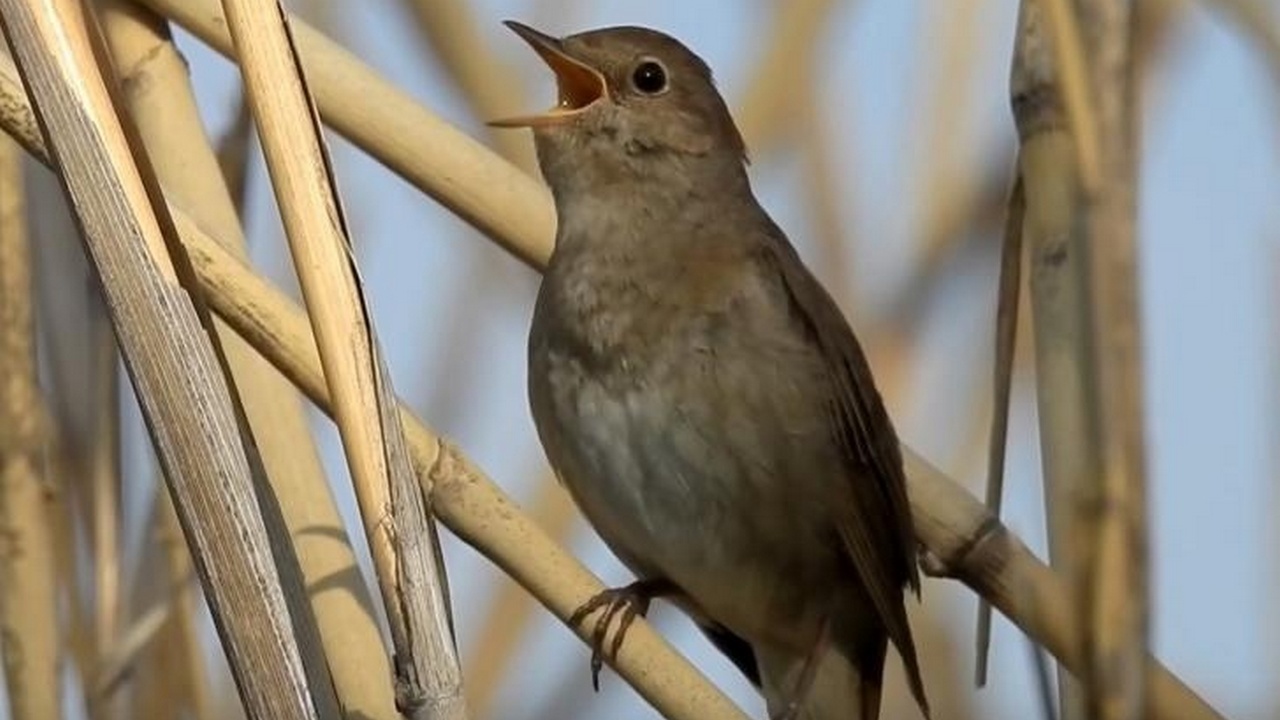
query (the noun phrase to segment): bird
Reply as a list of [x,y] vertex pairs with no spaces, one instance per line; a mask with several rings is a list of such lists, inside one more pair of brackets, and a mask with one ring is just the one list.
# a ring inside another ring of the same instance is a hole
[[[917,551],[899,442],[862,350],[844,315],[752,192],[745,144],[704,60],[676,39],[655,30],[632,26],[607,27],[557,38],[511,20],[505,22],[555,73],[558,102],[546,112],[489,122],[497,128],[531,128],[539,167],[553,198],[557,223],[555,243],[539,287],[528,340],[528,396],[536,431],[553,471],[604,542],[639,579],[630,585],[604,591],[579,608],[571,623],[596,615],[592,664],[596,683],[604,653],[617,652],[627,625],[659,596],[683,609],[762,693],[770,717],[791,720],[877,720],[889,642],[903,661],[910,689],[924,718],[930,714],[905,604],[908,590],[920,597]],[[617,621],[612,648],[605,647],[609,624]]]

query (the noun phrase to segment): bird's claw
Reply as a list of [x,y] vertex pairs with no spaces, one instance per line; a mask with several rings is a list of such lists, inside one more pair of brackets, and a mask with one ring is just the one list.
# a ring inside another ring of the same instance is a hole
[[670,584],[662,580],[640,580],[623,587],[606,589],[591,598],[572,614],[567,623],[571,626],[578,626],[594,613],[601,611],[593,624],[590,637],[592,651],[591,664],[593,690],[599,691],[599,676],[604,664],[606,652],[605,647],[609,629],[617,617],[618,623],[607,652],[609,657],[616,658],[626,633],[637,616],[644,617],[653,598],[670,592]]

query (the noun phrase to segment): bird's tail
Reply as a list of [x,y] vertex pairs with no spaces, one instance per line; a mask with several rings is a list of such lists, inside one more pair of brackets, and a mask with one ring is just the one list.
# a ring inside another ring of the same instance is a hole
[[[812,684],[801,702],[797,720],[878,720],[884,663],[883,643],[879,653],[863,653],[857,664],[833,647],[819,660]],[[791,652],[757,646],[755,650],[762,681],[762,691],[766,700],[770,717],[782,717],[795,698],[797,688],[806,659]]]

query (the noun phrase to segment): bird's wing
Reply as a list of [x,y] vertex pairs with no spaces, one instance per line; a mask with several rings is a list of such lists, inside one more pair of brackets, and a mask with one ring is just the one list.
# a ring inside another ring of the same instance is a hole
[[764,243],[763,261],[775,277],[781,277],[792,315],[802,326],[809,342],[822,356],[831,389],[827,409],[834,437],[849,460],[849,511],[839,529],[844,545],[890,637],[907,666],[913,693],[923,699],[916,655],[901,595],[903,584],[919,593],[919,578],[915,558],[916,546],[899,443],[872,377],[870,367],[852,331],[837,305],[801,262],[793,247],[778,231]]

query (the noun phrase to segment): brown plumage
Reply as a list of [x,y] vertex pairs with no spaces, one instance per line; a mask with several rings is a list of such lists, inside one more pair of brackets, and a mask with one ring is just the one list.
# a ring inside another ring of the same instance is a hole
[[903,658],[912,691],[926,716],[927,704],[902,596],[905,587],[919,588],[912,527],[898,443],[861,349],[838,308],[753,196],[745,170],[745,147],[704,62],[673,38],[643,28],[612,28],[556,39],[512,23],[556,72],[561,102],[546,114],[496,124],[534,127],[540,165],[554,195],[559,220],[556,245],[539,294],[529,342],[529,390],[534,419],[549,460],[579,506],[611,549],[642,579],[657,580],[706,632],[763,691],[772,715],[821,720],[874,720],[878,715],[887,639]]

